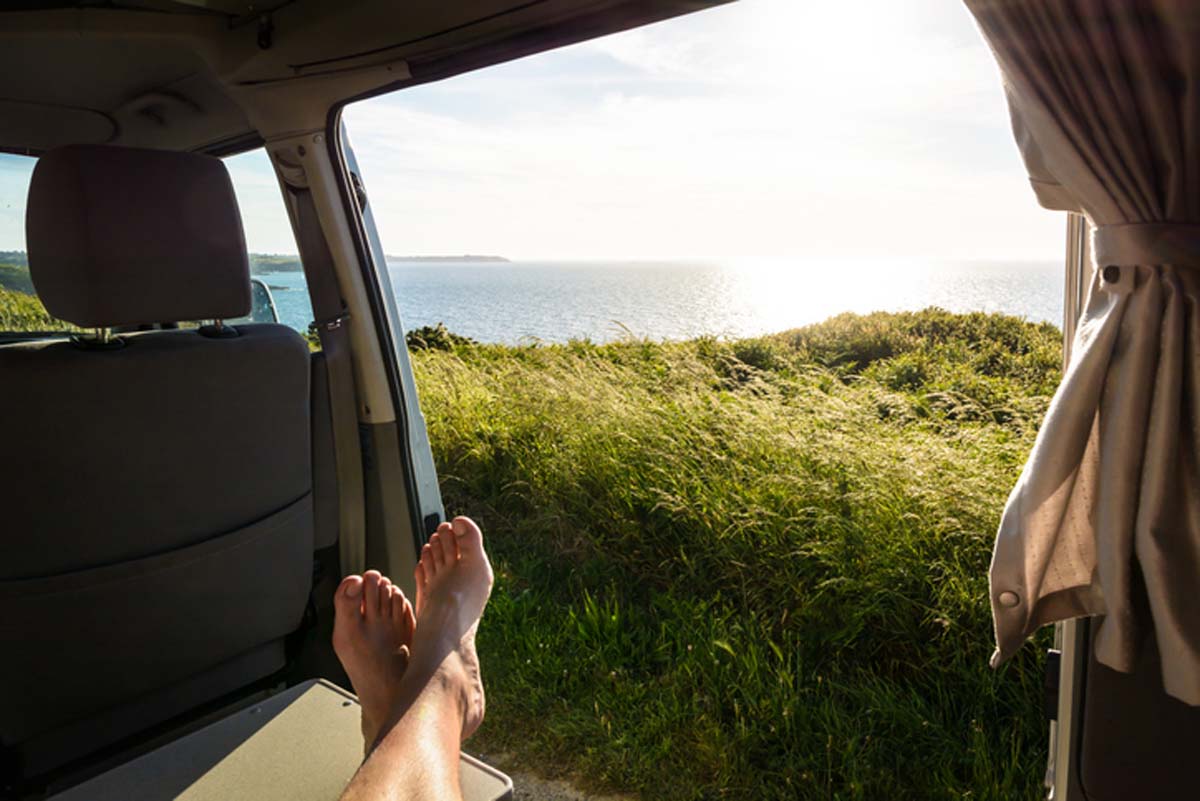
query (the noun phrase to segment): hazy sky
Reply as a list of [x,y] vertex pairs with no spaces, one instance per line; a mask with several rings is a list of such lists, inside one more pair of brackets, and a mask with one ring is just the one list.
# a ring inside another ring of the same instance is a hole
[[[963,4],[941,0],[805,0],[743,0],[727,6],[357,104],[345,116],[387,252],[399,254],[489,253],[518,258],[743,260],[806,257],[937,259],[1060,259],[1064,240],[1064,216],[1036,206],[1013,143],[995,64]],[[252,251],[296,251],[265,156],[258,152],[231,160]],[[8,194],[0,194],[0,248],[19,246],[19,213]],[[0,182],[16,168],[0,163]]]
[[1061,259],[1064,237],[1063,215],[1039,209],[1032,197],[1011,135],[996,65],[963,4],[941,0],[873,0],[859,4],[827,0],[743,0],[738,3],[359,104],[345,113],[386,249],[394,253],[496,253],[513,257],[720,258],[814,256]]

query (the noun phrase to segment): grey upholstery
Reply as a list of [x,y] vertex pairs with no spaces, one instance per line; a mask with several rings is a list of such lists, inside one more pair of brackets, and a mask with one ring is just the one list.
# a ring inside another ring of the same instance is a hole
[[0,372],[5,386],[21,390],[0,393],[0,421],[6,446],[20,457],[0,459],[0,486],[5,487],[5,534],[0,537],[0,580],[22,579],[93,568],[186,547],[258,520],[295,502],[311,491],[308,421],[309,386],[307,346],[298,335],[281,325],[238,326],[241,337],[211,340],[192,330],[124,334],[125,348],[113,351],[85,351],[64,340],[0,346]]
[[[279,325],[245,325],[233,337],[211,337],[196,328],[123,334],[120,349],[95,349],[62,339],[0,346],[0,436],[8,456],[0,461],[0,484],[5,490],[5,525],[0,534],[0,684],[0,741],[27,773],[54,767],[266,677],[284,666],[284,638],[301,626],[312,581],[313,528],[310,361],[306,342],[292,330]],[[227,236],[231,214],[239,255],[211,246],[171,217],[151,219],[176,235],[170,254],[141,218],[148,174],[180,177],[154,188],[161,207],[183,213],[194,200],[193,175],[208,174],[213,161],[186,155],[76,147],[66,164],[89,175],[105,174],[112,185],[106,200],[90,194],[82,217],[103,218],[93,206],[123,203],[131,215],[108,214],[103,246],[78,246],[78,262],[30,246],[30,268],[37,288],[55,287],[58,315],[100,326],[141,320],[226,317],[247,280],[237,211],[230,196],[211,191],[202,209]],[[30,191],[47,214],[57,193],[77,191],[71,182],[39,165]],[[131,260],[127,273],[116,269],[116,242],[159,262]],[[185,255],[177,272],[174,253],[208,253],[207,264]],[[89,234],[71,222],[62,235],[83,238]],[[109,294],[137,291],[147,285],[140,301]]]
[[27,204],[26,237],[33,282],[42,302],[53,316],[86,327],[239,317],[249,313],[251,301],[246,246],[233,188],[222,161],[203,155],[91,145],[72,145],[47,152],[34,167]]
[[143,731],[168,718],[183,714],[245,686],[245,676],[268,676],[285,663],[284,642],[276,640],[242,654],[181,682],[139,696],[120,705],[87,716],[21,742],[18,750],[20,771],[27,776],[43,775],[70,760],[87,754],[90,750],[108,744],[117,734]]

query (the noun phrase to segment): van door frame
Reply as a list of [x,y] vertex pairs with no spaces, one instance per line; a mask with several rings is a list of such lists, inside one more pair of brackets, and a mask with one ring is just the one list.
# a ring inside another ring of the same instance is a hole
[[337,184],[347,219],[351,221],[354,243],[363,273],[372,279],[365,282],[391,391],[402,456],[405,488],[409,499],[408,507],[412,515],[413,548],[416,555],[445,514],[425,420],[420,408],[415,378],[391,281],[369,198],[365,191],[366,184],[349,139],[342,117],[345,102],[330,109],[325,136],[330,160],[337,172]]
[[[1046,782],[1050,801],[1083,801],[1085,797],[1079,781],[1077,758],[1082,733],[1080,728],[1087,643],[1087,619],[1071,619],[1055,624],[1054,647],[1060,654],[1056,717],[1050,724],[1050,757]],[[1065,266],[1063,336],[1063,369],[1069,364],[1075,331],[1086,301],[1091,250],[1090,224],[1082,214],[1068,213]]]

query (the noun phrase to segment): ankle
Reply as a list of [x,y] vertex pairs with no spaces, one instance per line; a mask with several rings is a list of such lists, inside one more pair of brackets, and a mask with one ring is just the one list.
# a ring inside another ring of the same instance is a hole
[[461,718],[466,715],[470,700],[470,677],[458,653],[452,650],[433,671],[427,684],[427,689],[438,696],[443,703],[452,704],[457,708]]
[[436,710],[439,715],[451,714],[462,720],[467,715],[470,702],[469,676],[457,654],[451,651],[439,663],[414,659],[402,679],[396,702],[382,723],[384,729],[390,729],[402,717],[419,708],[425,710]]

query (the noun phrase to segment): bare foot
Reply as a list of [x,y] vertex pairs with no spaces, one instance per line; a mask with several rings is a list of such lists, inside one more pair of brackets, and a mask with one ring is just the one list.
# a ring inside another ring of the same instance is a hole
[[400,680],[408,665],[416,622],[413,609],[401,590],[375,570],[369,570],[361,576],[351,575],[342,580],[334,595],[335,617],[333,647],[347,674],[359,699],[362,710],[361,724],[365,750],[369,752],[378,738],[380,729],[399,700]]
[[442,523],[423,549],[415,574],[417,585],[417,624],[411,647],[410,673],[406,678],[412,681],[439,681],[458,696],[463,713],[462,740],[466,739],[479,727],[484,715],[485,699],[475,646],[475,633],[492,588],[493,573],[483,546],[482,532],[470,518],[458,517],[450,523]]

